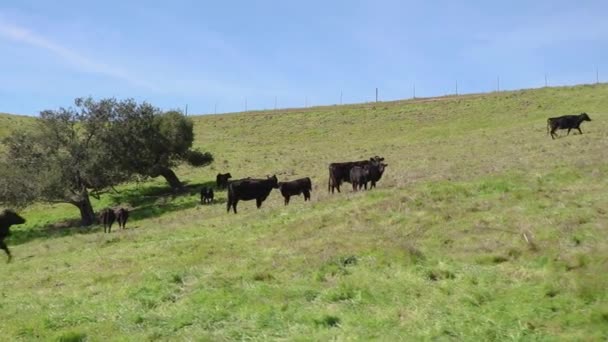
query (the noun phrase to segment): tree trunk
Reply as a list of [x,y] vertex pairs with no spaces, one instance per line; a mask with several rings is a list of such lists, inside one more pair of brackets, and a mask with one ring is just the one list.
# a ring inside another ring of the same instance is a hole
[[157,173],[161,176],[165,178],[165,179],[173,190],[180,190],[183,188],[183,184],[181,182],[178,178],[174,171],[167,167],[161,166],[160,166],[156,168]]
[[79,209],[81,217],[81,226],[88,226],[92,225],[96,223],[97,217],[96,217],[91,204],[88,191],[86,189],[81,191],[77,199],[76,199],[70,203],[74,205]]

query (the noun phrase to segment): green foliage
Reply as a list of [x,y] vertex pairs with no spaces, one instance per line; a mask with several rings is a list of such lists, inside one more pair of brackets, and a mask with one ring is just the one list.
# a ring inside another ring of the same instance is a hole
[[164,176],[169,182],[171,186],[180,186],[178,179],[170,169],[185,161],[193,166],[206,166],[213,161],[212,154],[191,149],[194,138],[193,123],[188,117],[177,111],[162,112],[146,103],[138,104],[131,100],[125,100],[120,103],[121,108],[112,122],[113,136],[108,138],[112,141],[114,159],[123,169],[130,170],[139,175],[141,180],[151,177]]
[[83,224],[90,224],[94,220],[88,192],[94,195],[126,181],[164,175],[172,186],[179,183],[176,175],[170,168],[184,161],[196,166],[205,166],[213,161],[211,154],[190,149],[194,138],[192,121],[179,112],[173,111],[164,113],[147,103],[138,103],[131,99],[120,101],[113,99],[94,100],[90,98],[75,99],[75,107],[42,111],[36,122],[36,129],[16,131],[4,140],[5,156],[0,161],[0,204],[22,207],[35,201],[72,203],[80,208]]
[[113,163],[111,149],[105,142],[105,138],[111,134],[108,123],[115,105],[113,100],[105,100],[95,103],[90,100],[76,99],[74,108],[61,108],[55,111],[47,110],[41,112],[35,129],[27,131],[19,131],[4,139],[6,150],[4,158],[0,159],[0,169],[4,170],[0,182],[2,192],[1,203],[11,205],[21,205],[35,201],[60,202],[71,203],[81,208],[83,223],[90,224],[94,220],[92,209],[89,202],[89,191],[97,192],[128,179],[130,175]]

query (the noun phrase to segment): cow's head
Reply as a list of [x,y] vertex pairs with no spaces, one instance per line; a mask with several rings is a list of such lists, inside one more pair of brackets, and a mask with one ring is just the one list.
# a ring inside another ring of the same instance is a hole
[[1,211],[0,214],[0,220],[1,220],[10,225],[17,225],[25,223],[26,221],[25,219],[13,211],[8,209]]
[[279,184],[278,179],[275,174],[272,176],[267,176],[267,178],[273,188],[279,188]]
[[231,174],[229,173],[227,173],[224,175],[226,179],[228,179],[232,178]]
[[371,162],[375,162],[378,163],[383,161],[384,159],[383,157],[375,156],[373,157],[371,157],[370,160]]
[[584,112],[579,115],[579,117],[580,117],[582,121],[591,121],[591,120],[587,113]]
[[380,163],[378,167],[379,173],[382,175],[385,169],[388,165],[389,164],[384,163]]

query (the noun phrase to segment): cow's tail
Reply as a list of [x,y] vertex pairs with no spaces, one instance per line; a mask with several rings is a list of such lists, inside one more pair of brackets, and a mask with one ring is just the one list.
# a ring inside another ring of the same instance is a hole
[[331,171],[330,169],[328,180],[328,193],[330,193],[331,183],[332,179],[331,178]]
[[308,178],[307,186],[308,190],[308,191],[312,191],[312,183],[310,178]]
[[547,119],[547,134],[549,134],[550,133],[551,119]]

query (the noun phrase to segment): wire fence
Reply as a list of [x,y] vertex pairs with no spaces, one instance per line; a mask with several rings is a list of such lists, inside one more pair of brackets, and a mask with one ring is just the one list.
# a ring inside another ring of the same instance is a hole
[[[205,114],[220,114],[240,112],[244,112],[271,111],[269,110],[280,111],[302,109],[308,108],[314,106],[327,106],[344,105],[363,104],[373,102],[382,102],[380,87],[376,87],[371,90],[372,101],[358,101],[347,103],[343,103],[345,92],[342,90],[336,93],[340,95],[336,99],[336,103],[326,103],[312,104],[308,96],[304,94],[303,101],[303,106],[291,105],[287,107],[278,107],[280,98],[274,95],[274,105],[269,108],[250,108],[248,100],[248,97],[244,97],[242,110],[222,111],[218,112],[218,109],[221,109],[219,100],[214,102],[212,111],[209,111]],[[399,99],[391,99],[385,101],[393,101],[440,98],[448,96],[462,96],[466,95],[494,93],[498,92],[511,91],[516,89],[505,89],[501,87],[501,78],[497,76],[495,82],[494,89],[486,92],[479,92],[463,93],[459,92],[459,81],[455,79],[453,91],[449,91],[442,95],[425,96],[419,97],[416,92],[416,83],[412,83],[412,91],[409,97],[405,96]],[[538,87],[530,87],[525,89],[531,89],[554,86],[566,86],[563,84],[551,84],[549,73],[544,73],[544,86]],[[593,82],[585,83],[569,84],[572,86],[586,84],[600,84],[600,78],[599,69],[595,68],[595,78]],[[188,105],[186,103],[184,112],[188,116]]]

